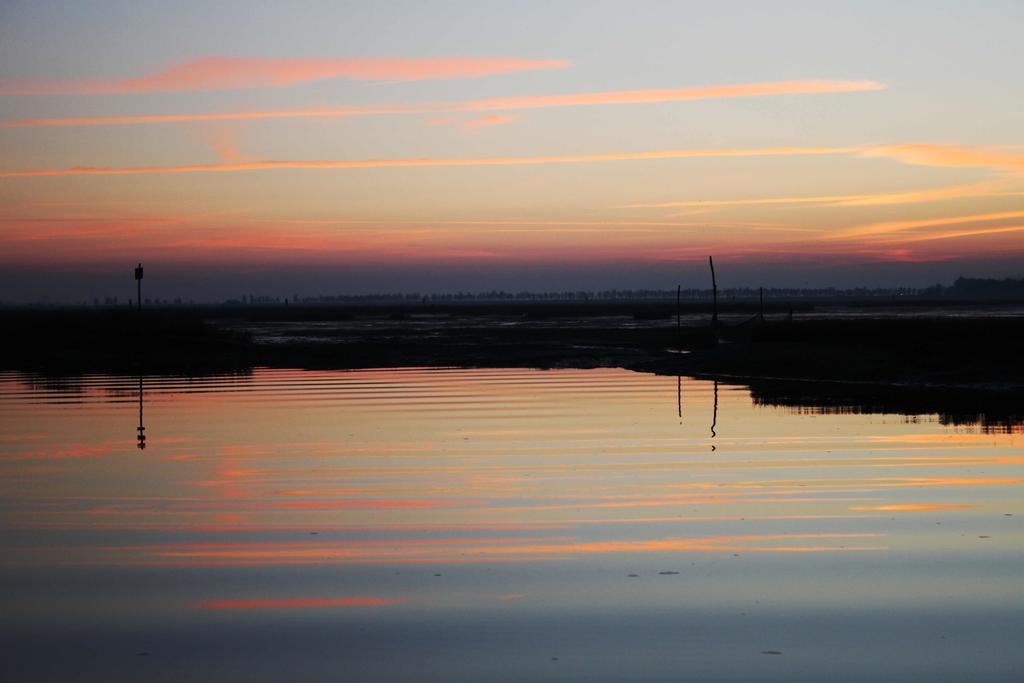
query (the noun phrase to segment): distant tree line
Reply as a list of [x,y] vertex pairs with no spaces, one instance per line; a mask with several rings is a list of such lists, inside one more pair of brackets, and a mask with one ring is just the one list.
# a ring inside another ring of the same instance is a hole
[[939,284],[921,290],[922,296],[929,298],[948,299],[1024,300],[1024,278],[989,279],[960,277],[951,286],[945,287]]
[[[434,294],[406,293],[382,293],[355,295],[325,295],[293,297],[292,303],[308,305],[358,303],[392,303],[537,302],[638,301],[675,301],[677,294],[676,289],[607,289],[609,290],[536,292],[528,291],[511,292],[499,290],[479,292],[461,292]],[[921,290],[913,288],[855,288],[849,289],[827,288],[765,288],[764,293],[765,298],[788,299],[885,298],[919,296]],[[736,300],[757,300],[762,292],[756,288],[730,288],[719,291],[720,298]],[[687,288],[680,291],[680,298],[689,301],[712,300],[712,289]],[[274,303],[251,298],[240,303]]]
[[[676,301],[676,289],[604,289],[600,290],[573,290],[541,292],[492,290],[479,292],[462,291],[450,293],[387,292],[355,295],[347,294],[304,296],[297,295],[285,296],[245,295],[239,298],[223,301],[222,305],[237,306],[320,305],[341,304],[421,304],[519,302],[588,302],[592,301],[651,302]],[[950,287],[939,284],[924,288],[777,288],[763,288],[765,300],[874,300],[915,298],[925,300],[1011,300],[1024,301],[1024,278],[989,279],[959,277]],[[757,301],[762,293],[759,287],[719,289],[719,299],[738,301]],[[711,301],[712,289],[687,288],[680,290],[680,297],[687,302]],[[175,307],[196,305],[195,300],[146,298],[143,304],[148,307]],[[75,301],[76,306],[115,307],[127,306],[127,302],[116,297]],[[45,306],[53,305],[45,299],[34,304]],[[11,302],[0,302],[0,306],[18,305]]]

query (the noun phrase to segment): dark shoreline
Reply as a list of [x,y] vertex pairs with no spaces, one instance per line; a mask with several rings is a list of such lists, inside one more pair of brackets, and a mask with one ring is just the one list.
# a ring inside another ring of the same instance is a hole
[[688,324],[678,328],[663,306],[642,305],[581,313],[580,306],[457,307],[409,313],[399,308],[310,308],[179,310],[65,310],[0,312],[0,369],[23,371],[42,377],[70,376],[90,372],[191,375],[246,371],[256,367],[347,369],[422,366],[567,368],[616,367],[665,375],[694,376],[750,386],[756,402],[829,411],[851,409],[910,414],[935,413],[951,424],[972,423],[997,427],[1024,423],[1024,317],[895,316],[817,319],[772,310],[762,322],[747,306],[722,308],[724,324],[712,331],[701,305],[683,312]]

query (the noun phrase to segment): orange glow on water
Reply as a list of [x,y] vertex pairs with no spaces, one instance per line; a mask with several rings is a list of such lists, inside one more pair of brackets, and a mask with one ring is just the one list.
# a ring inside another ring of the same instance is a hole
[[889,511],[940,511],[964,509],[975,507],[967,504],[940,504],[912,503],[910,504],[899,504],[868,506],[856,506],[849,509],[854,510]]
[[137,455],[133,441],[112,439],[109,427],[126,417],[133,433],[137,406],[120,398],[119,379],[85,379],[74,395],[55,395],[60,414],[43,400],[19,406],[19,430],[39,437],[5,442],[8,492],[24,502],[9,509],[6,523],[22,530],[75,532],[175,534],[160,541],[20,547],[5,555],[4,564],[31,565],[50,560],[66,565],[181,566],[452,565],[562,563],[597,557],[732,553],[800,555],[845,551],[882,552],[903,539],[876,525],[886,515],[972,516],[1019,506],[1004,503],[1024,481],[1017,434],[954,431],[935,423],[873,422],[869,416],[835,415],[808,420],[801,414],[753,406],[742,387],[719,390],[716,436],[707,431],[715,401],[709,383],[686,379],[682,423],[676,416],[677,380],[618,371],[411,369],[348,372],[263,370],[241,379],[147,379],[147,431],[153,437],[144,456]]

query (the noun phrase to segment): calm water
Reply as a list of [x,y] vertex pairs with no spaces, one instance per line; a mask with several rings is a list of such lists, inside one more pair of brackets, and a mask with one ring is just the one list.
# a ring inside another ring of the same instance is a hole
[[[399,369],[355,372],[256,371],[252,375],[195,379],[88,376],[74,383],[34,382],[20,375],[0,374],[0,677],[6,680],[424,681],[559,680],[1022,680],[1024,667],[1024,435],[943,426],[928,416],[825,414],[753,405],[745,388],[611,370],[579,371]],[[146,448],[137,448],[141,385]]]

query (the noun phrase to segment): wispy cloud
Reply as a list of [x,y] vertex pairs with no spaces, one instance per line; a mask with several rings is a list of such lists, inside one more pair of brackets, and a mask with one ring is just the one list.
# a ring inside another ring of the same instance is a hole
[[197,113],[187,114],[154,114],[22,119],[0,122],[5,127],[123,125],[208,121],[281,119],[296,118],[326,118],[411,113],[421,114],[500,111],[624,104],[642,104],[780,95],[842,93],[884,90],[884,84],[869,81],[801,80],[793,81],[723,85],[693,88],[638,90],[552,95],[532,95],[439,103],[428,103],[308,109]]
[[306,58],[280,59],[245,57],[209,56],[181,63],[140,77],[117,79],[0,82],[0,94],[17,94],[97,95],[154,92],[206,91],[227,89],[281,87],[334,78],[405,81],[475,78],[498,74],[545,69],[565,68],[571,63],[563,60],[464,57],[458,58]]
[[1024,217],[1024,211],[1018,211],[993,212],[989,213],[946,217],[880,222],[857,226],[833,232],[825,236],[826,239],[857,239],[870,236],[879,236],[925,228],[971,223],[978,223]]
[[199,135],[200,141],[210,147],[216,154],[220,160],[226,163],[239,163],[252,161],[253,157],[242,152],[239,142],[239,129],[237,125],[223,124],[206,127],[201,130]]
[[1010,171],[1024,171],[1024,155],[1009,153],[1000,147],[975,147],[944,144],[916,143],[881,145],[863,148],[863,155],[870,157],[882,157],[894,159],[906,164],[930,166],[964,168],[985,168]]
[[465,120],[462,123],[463,128],[470,130],[478,130],[482,128],[506,124],[518,119],[518,115],[493,113]]
[[885,89],[886,85],[873,81],[823,80],[797,80],[791,81],[720,85],[702,87],[635,90],[554,95],[524,96],[487,99],[469,103],[478,110],[504,110],[593,105],[653,103],[797,94],[818,94],[860,92]]
[[336,169],[457,166],[497,166],[581,163],[611,161],[720,157],[790,156],[848,154],[857,148],[831,147],[773,147],[757,149],[680,149],[582,155],[512,157],[442,158],[405,158],[393,159],[284,161],[278,160],[232,163],[166,166],[116,167],[78,167],[0,172],[0,178],[95,175],[132,175],[205,172],[229,172],[286,169]]
[[451,124],[456,120],[449,116],[434,116],[423,120],[423,124],[429,126],[442,126]]
[[953,230],[934,232],[921,235],[903,236],[889,241],[892,242],[918,242],[982,236],[1020,232],[1024,232],[1024,226],[1020,225],[990,228],[981,228],[965,230]]
[[198,264],[298,264],[311,265],[425,263],[563,264],[684,262],[705,260],[709,249],[732,261],[764,263],[853,263],[867,261],[934,261],[965,254],[1005,253],[1009,245],[995,242],[956,244],[956,249],[925,248],[927,235],[942,240],[992,233],[1007,233],[1009,242],[1022,227],[1014,225],[992,228],[963,224],[948,232],[922,231],[830,242],[760,231],[757,225],[705,224],[571,220],[435,220],[431,221],[295,220],[222,216],[128,215],[104,219],[84,218],[7,220],[3,226],[6,247],[0,255],[0,264],[82,264],[124,260],[142,248],[165,263]]
[[456,117],[448,116],[435,116],[423,120],[423,124],[429,126],[436,126],[459,125],[465,130],[470,131],[474,131],[484,128],[509,123],[516,120],[521,117],[514,114],[507,114],[493,113],[471,118],[460,119]]
[[793,197],[779,197],[705,200],[697,199],[664,202],[631,204],[622,208],[714,207],[807,204],[822,204],[832,206],[868,206],[922,203],[963,198],[997,196],[1022,196],[1024,192],[1000,191],[1008,183],[1004,180],[893,193],[876,193],[841,195],[828,195]]

